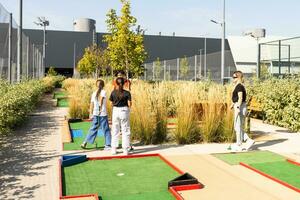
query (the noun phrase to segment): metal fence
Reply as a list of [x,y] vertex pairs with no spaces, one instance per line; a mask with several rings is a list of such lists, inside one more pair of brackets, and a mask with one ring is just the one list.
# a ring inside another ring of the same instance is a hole
[[[11,82],[16,82],[18,74],[17,73],[17,67],[18,59],[17,61],[18,41],[18,26],[16,22],[13,18],[11,13],[9,13],[0,3],[0,78],[5,79]],[[41,78],[44,74],[43,70],[42,49],[42,45],[33,43],[23,32],[22,37],[22,64],[20,68],[20,78],[22,79]]]
[[296,37],[292,38],[273,41],[265,43],[261,43],[260,46],[260,59],[261,65],[259,66],[266,66],[268,70],[271,74],[279,75],[288,74],[296,74],[300,73],[300,37]]
[[[190,57],[186,57],[167,60],[157,60],[153,62],[144,64],[145,70],[146,68],[143,79],[147,80],[152,80],[156,81],[161,80],[186,80],[195,81],[209,79],[217,82],[221,82],[221,52],[217,52],[215,53],[195,55]],[[225,81],[230,79],[232,74],[236,69],[232,56],[231,52],[229,50],[225,52],[225,62],[224,77]]]

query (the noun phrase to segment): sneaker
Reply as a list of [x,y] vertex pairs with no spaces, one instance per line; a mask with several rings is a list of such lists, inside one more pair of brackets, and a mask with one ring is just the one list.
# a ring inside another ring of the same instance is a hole
[[106,151],[107,151],[111,150],[111,146],[105,146],[103,150]]
[[249,138],[249,140],[248,138],[245,145],[245,149],[248,150],[255,144],[255,141]]
[[128,154],[128,149],[124,149],[123,151],[123,155],[127,156]]
[[85,141],[83,144],[82,142],[81,146],[80,144],[81,148],[85,149],[87,144]]
[[236,152],[241,152],[243,150],[241,146],[236,144],[233,144],[231,147],[231,151]]
[[116,155],[117,153],[116,148],[111,148],[111,153],[112,155]]

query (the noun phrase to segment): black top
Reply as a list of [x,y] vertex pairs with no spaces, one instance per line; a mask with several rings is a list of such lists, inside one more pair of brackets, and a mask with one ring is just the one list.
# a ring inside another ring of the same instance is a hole
[[232,102],[234,103],[238,102],[238,93],[241,92],[243,93],[242,102],[246,102],[246,90],[244,86],[240,83],[235,87],[235,88],[232,94]]
[[120,92],[117,90],[113,90],[111,94],[109,99],[113,104],[113,106],[118,107],[128,107],[128,101],[131,101],[131,95],[129,91],[124,90],[121,92]]

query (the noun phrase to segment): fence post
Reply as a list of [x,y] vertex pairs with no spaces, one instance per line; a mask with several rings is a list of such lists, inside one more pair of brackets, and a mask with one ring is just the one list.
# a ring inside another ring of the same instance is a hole
[[26,69],[26,77],[28,80],[29,76],[29,55],[30,47],[29,49],[30,45],[30,41],[28,36],[27,38],[27,53],[26,60],[27,58],[26,62],[27,60]]
[[12,78],[11,74],[12,70],[11,71],[12,67],[12,13],[10,13],[9,24],[9,36],[8,40],[9,38],[8,45],[8,75],[7,73],[8,77],[8,82],[11,83],[12,83]]
[[153,72],[152,77],[153,82],[155,79],[155,72],[154,65],[155,65],[153,61],[152,64],[152,74]]
[[181,59],[177,58],[177,82],[179,79],[179,70],[180,60]]
[[164,60],[164,81],[166,81],[166,60]]
[[[195,83],[197,80],[197,55],[195,55],[195,63],[194,70],[195,78],[194,76],[195,79]],[[201,75],[201,70],[200,73]]]
[[144,64],[144,79],[146,82],[147,78],[147,64]]

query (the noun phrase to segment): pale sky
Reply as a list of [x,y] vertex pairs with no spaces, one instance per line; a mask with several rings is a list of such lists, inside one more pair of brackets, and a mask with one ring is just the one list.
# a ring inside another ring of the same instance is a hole
[[[146,34],[151,34],[155,35],[162,31],[162,35],[171,35],[173,31],[179,36],[188,36],[199,37],[206,35],[209,37],[221,37],[221,27],[210,22],[210,19],[221,20],[222,0],[131,0],[132,9],[132,13],[137,19],[142,28],[147,29]],[[300,27],[299,23],[300,15],[300,0],[226,0],[226,36],[238,35],[242,35],[242,32],[254,28],[266,28],[267,35],[292,37],[300,35]],[[33,23],[37,16],[44,16],[50,21],[50,25],[49,29],[56,30],[73,30],[73,20],[79,18],[91,18],[97,20],[97,32],[106,32],[106,26],[105,24],[106,14],[111,7],[119,11],[121,5],[119,0],[23,0],[24,7],[23,20],[24,28],[39,28]],[[18,18],[19,0],[0,0],[0,2],[8,11],[13,13],[15,19],[18,23]]]

